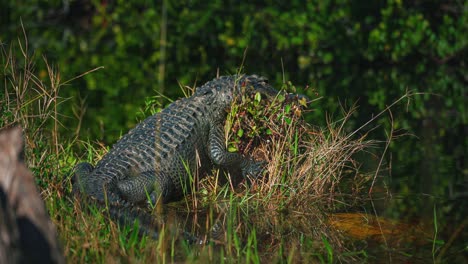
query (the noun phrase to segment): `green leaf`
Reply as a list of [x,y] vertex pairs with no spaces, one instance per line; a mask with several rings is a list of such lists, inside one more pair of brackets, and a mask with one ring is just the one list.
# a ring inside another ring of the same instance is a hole
[[291,109],[291,105],[289,104],[287,105],[286,105],[284,110],[286,114],[289,114]]
[[231,146],[228,147],[228,151],[231,152],[237,152],[238,151],[237,147],[231,145]]
[[281,103],[285,101],[285,96],[283,94],[279,94],[281,95],[278,95],[277,100]]
[[255,95],[255,101],[259,103],[261,100],[261,95],[258,91]]
[[240,137],[242,137],[244,133],[244,131],[241,127],[237,132],[237,136]]

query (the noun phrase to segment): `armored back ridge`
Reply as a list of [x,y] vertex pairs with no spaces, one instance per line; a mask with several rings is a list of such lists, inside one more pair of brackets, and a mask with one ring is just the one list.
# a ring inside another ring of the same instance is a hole
[[227,152],[225,147],[224,124],[229,108],[236,99],[244,93],[254,93],[259,92],[269,97],[277,95],[277,91],[270,86],[265,78],[254,75],[235,75],[217,78],[196,89],[193,96],[175,101],[159,113],[147,118],[120,139],[95,167],[88,163],[81,163],[76,166],[74,180],[74,190],[90,196],[99,201],[107,200],[111,205],[132,204],[144,202],[149,198],[154,205],[160,198],[164,202],[174,201],[181,198],[185,191],[190,192],[190,174],[203,176],[215,166],[222,168],[233,174],[250,175],[256,177],[261,173],[263,162],[256,161],[236,153]]

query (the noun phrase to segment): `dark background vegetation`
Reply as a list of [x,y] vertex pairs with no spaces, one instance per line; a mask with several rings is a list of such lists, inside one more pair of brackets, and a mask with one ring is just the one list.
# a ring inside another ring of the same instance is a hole
[[[343,108],[356,103],[359,107],[348,127],[349,131],[359,127],[409,90],[423,93],[392,108],[395,136],[407,135],[393,140],[385,160],[392,165],[392,170],[385,172],[386,182],[404,198],[391,213],[396,217],[418,215],[422,209],[432,212],[432,204],[412,198],[413,193],[429,194],[428,199],[453,199],[466,196],[467,181],[468,115],[466,107],[468,95],[468,4],[464,1],[404,1],[400,0],[372,1],[304,1],[109,1],[102,0],[76,1],[4,1],[1,5],[0,42],[6,50],[23,36],[21,21],[27,34],[30,50],[43,56],[60,71],[63,81],[100,66],[104,68],[61,87],[61,96],[69,99],[60,105],[64,135],[74,138],[77,130],[81,137],[110,144],[144,117],[141,113],[149,97],[161,94],[174,99],[183,96],[179,84],[191,86],[211,80],[218,74],[234,74],[242,64],[244,72],[265,75],[279,88],[283,79],[293,82],[300,92],[312,98],[323,97],[312,105],[313,110],[306,119],[314,125],[325,126],[327,114],[338,119]],[[390,114],[386,114],[360,133],[371,131],[373,138],[385,140],[391,124]],[[464,207],[440,202],[446,213]],[[40,56],[36,68],[40,77],[47,74]],[[85,112],[81,123],[76,118],[85,107]],[[466,213],[457,211],[454,217],[462,219]]]

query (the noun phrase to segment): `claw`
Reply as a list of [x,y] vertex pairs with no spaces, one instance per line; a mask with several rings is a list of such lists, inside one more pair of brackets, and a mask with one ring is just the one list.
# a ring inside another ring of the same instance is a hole
[[255,161],[251,160],[248,165],[243,172],[244,177],[246,176],[250,176],[256,179],[257,178],[262,175],[262,173],[267,163],[264,161]]

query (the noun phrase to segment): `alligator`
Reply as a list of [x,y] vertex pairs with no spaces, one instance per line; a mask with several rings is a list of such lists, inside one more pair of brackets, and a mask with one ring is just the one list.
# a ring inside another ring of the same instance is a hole
[[197,88],[192,96],[172,102],[168,107],[144,120],[120,139],[95,167],[86,162],[76,164],[73,182],[73,190],[99,201],[112,205],[134,205],[144,203],[155,204],[159,202],[165,203],[181,199],[184,195],[192,191],[192,178],[207,175],[216,166],[230,174],[233,178],[237,177],[254,179],[262,174],[265,163],[237,153],[227,152],[225,144],[224,124],[231,105],[243,95],[260,93],[270,99],[278,94],[265,77],[254,75],[233,75],[218,77]]

